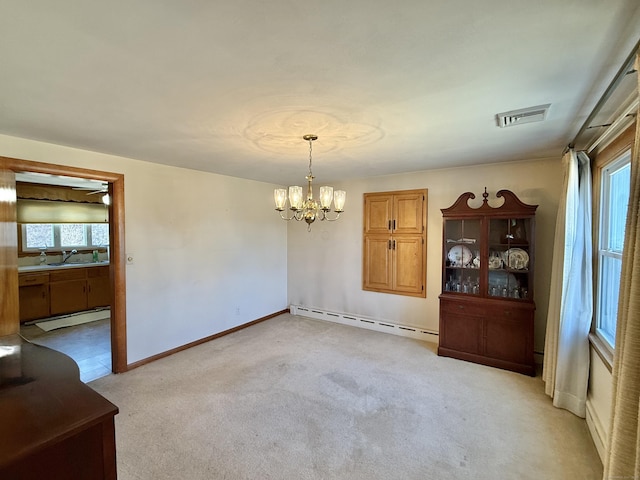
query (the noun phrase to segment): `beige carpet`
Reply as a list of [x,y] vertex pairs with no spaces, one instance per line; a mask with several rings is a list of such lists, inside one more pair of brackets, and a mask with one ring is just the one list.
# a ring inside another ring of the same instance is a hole
[[287,314],[128,372],[93,381],[90,385],[121,408],[116,423],[119,480],[209,479],[471,479],[478,480],[523,479],[550,480],[601,479],[602,467],[584,421],[552,406],[539,379],[435,355],[435,345],[401,337],[293,316]]

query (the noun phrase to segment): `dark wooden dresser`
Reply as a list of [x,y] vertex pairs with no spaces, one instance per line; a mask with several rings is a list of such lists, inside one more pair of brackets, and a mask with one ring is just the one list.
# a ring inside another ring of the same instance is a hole
[[66,355],[47,348],[29,343],[18,335],[0,336],[0,478],[13,480],[48,479],[82,480],[117,479],[116,464],[114,418],[118,411],[117,407],[80,381],[79,370],[74,361]]

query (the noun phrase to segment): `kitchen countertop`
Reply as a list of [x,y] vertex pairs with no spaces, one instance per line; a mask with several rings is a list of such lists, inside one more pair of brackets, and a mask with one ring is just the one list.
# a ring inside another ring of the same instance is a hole
[[76,263],[66,263],[61,265],[49,264],[41,265],[19,266],[17,271],[20,273],[32,272],[45,271],[51,271],[63,269],[84,268],[88,267],[103,266],[108,266],[110,261],[103,261],[96,262]]

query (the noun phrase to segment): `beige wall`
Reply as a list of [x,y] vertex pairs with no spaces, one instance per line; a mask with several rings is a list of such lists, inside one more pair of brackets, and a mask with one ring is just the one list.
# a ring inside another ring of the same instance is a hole
[[[438,296],[441,291],[441,267],[442,221],[440,209],[451,206],[461,193],[468,191],[474,192],[479,202],[485,185],[495,205],[495,193],[501,189],[512,190],[524,203],[539,204],[536,219],[536,258],[535,299],[537,306],[535,329],[535,351],[543,351],[556,214],[562,185],[562,169],[560,157],[555,158],[450,169],[425,171],[399,175],[361,179],[340,184],[347,192],[347,209],[342,219],[334,223],[316,222],[308,233],[305,225],[293,222],[289,224],[288,273],[288,303],[365,316],[434,331],[438,331]],[[410,189],[428,188],[427,277],[427,299],[362,291],[361,286],[363,192],[368,192]]]
[[272,209],[273,185],[230,177],[161,165],[115,156],[0,135],[0,155],[43,162],[121,173],[125,175],[125,249],[134,262],[126,267],[128,363],[132,363],[284,309],[287,305],[286,292],[286,268],[287,228]]

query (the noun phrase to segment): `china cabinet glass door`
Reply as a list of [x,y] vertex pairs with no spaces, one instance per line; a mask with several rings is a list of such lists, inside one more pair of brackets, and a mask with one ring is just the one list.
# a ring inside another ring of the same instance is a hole
[[480,219],[463,220],[446,220],[445,227],[446,249],[447,253],[444,259],[444,271],[443,287],[444,291],[452,292],[469,295],[480,295],[481,291],[480,261],[481,255],[481,233],[482,223]]
[[529,226],[530,218],[513,218],[503,219],[490,219],[489,226],[488,263],[488,283],[487,296],[492,297],[501,297],[513,299],[531,299],[530,265],[531,261],[530,254],[530,230]]

